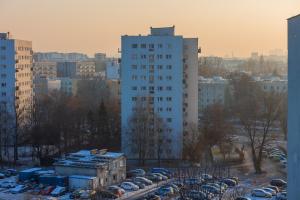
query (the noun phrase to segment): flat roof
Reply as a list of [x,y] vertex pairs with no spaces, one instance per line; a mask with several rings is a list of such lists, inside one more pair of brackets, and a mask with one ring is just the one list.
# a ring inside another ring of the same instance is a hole
[[293,16],[287,19],[288,20],[289,20],[300,17],[300,14]]
[[72,175],[70,176],[69,177],[69,178],[73,178],[82,179],[87,179],[92,180],[96,178],[96,177],[89,176],[77,175]]

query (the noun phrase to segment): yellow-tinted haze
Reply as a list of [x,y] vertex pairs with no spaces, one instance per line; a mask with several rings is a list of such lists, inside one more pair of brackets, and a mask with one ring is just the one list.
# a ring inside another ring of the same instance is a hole
[[234,54],[236,56],[247,56],[253,51],[267,54],[272,49],[281,49],[286,50],[286,37],[287,32],[286,23],[287,18],[300,13],[300,0],[0,0],[0,32],[10,31],[15,38],[33,40],[34,51],[41,51],[82,52],[91,55],[95,52],[105,52],[109,55],[118,56],[117,50],[120,46],[120,36],[126,34],[148,34],[149,26],[176,26],[176,33],[188,37],[198,37],[204,54],[221,56]]

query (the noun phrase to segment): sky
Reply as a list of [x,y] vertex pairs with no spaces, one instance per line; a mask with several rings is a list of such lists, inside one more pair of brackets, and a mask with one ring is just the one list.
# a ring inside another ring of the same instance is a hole
[[110,56],[119,56],[118,51],[120,47],[120,37],[125,34],[132,35],[149,34],[149,27],[174,26],[176,34],[186,37],[198,37],[201,48],[204,55],[247,57],[252,52],[267,54],[274,49],[287,50],[287,30],[286,19],[300,13],[300,0],[0,0],[0,32],[10,32],[14,38],[33,41],[33,47],[34,51],[81,52],[91,56],[96,52],[103,52]]

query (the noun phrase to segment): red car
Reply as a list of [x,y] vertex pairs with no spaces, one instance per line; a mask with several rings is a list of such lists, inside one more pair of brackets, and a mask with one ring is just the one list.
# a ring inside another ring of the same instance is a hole
[[41,193],[39,194],[44,195],[50,195],[50,193],[56,188],[52,186],[49,186],[47,187],[39,192]]

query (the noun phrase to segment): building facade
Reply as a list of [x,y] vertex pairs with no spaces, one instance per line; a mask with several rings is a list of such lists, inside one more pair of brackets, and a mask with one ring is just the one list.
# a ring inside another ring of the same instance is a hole
[[7,113],[9,117],[8,123],[0,122],[1,126],[1,133],[10,132],[16,127],[16,121],[19,128],[29,120],[32,105],[33,95],[33,84],[32,61],[32,43],[29,41],[13,39],[9,37],[9,33],[0,33],[0,99],[1,119],[4,113]]
[[128,121],[138,100],[147,101],[150,106],[151,112],[159,115],[167,125],[168,129],[167,134],[163,136],[169,141],[169,144],[164,146],[162,151],[166,152],[166,159],[182,159],[184,133],[189,124],[198,124],[198,86],[197,82],[198,78],[198,38],[183,38],[183,36],[175,35],[175,27],[155,28],[151,27],[151,31],[150,35],[144,36],[140,35],[136,36],[123,35],[121,39],[122,46],[121,51],[121,110],[122,132],[122,151],[130,158],[137,158],[137,156],[129,147],[130,133],[126,128],[128,125]]
[[106,61],[106,72],[105,76],[107,80],[119,80],[120,78],[120,67],[119,63],[117,59],[114,59]]
[[82,150],[75,153],[71,153],[66,157],[61,159],[54,163],[56,173],[59,175],[68,176],[76,175],[80,175],[94,177],[98,178],[98,183],[99,181],[100,186],[108,186],[114,184],[118,184],[126,178],[126,158],[123,153],[108,152],[105,150],[99,150],[96,149],[92,150]]
[[201,113],[210,105],[217,103],[224,105],[225,104],[226,92],[229,92],[229,80],[225,79],[221,77],[205,78],[200,76],[198,80],[198,98],[199,114]]
[[45,61],[43,62],[34,62],[33,65],[33,72],[34,78],[37,77],[55,78],[57,77],[57,69],[56,62]]
[[298,200],[300,196],[300,192],[299,188],[300,182],[300,175],[299,171],[300,167],[300,150],[299,146],[300,142],[300,128],[299,124],[300,116],[300,108],[299,104],[300,100],[300,78],[299,80],[300,74],[300,15],[293,17],[288,19],[288,80],[289,78],[288,85],[288,185],[287,192],[289,200]]

